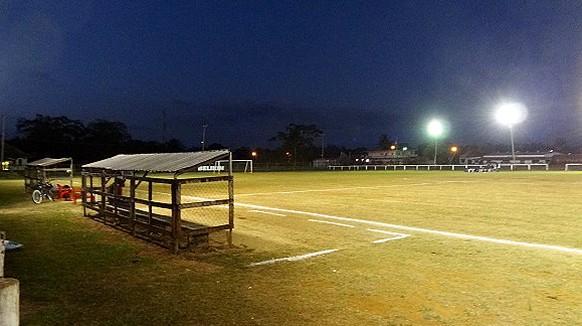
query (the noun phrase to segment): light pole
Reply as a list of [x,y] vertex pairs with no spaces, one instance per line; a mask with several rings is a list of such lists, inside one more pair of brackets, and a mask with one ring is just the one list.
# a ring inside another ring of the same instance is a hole
[[519,103],[502,103],[497,109],[495,116],[496,120],[500,123],[508,126],[510,131],[510,135],[512,155],[512,161],[516,161],[515,154],[514,142],[513,129],[513,125],[520,122],[524,121],[527,115],[527,108],[523,104]]
[[428,132],[430,136],[434,138],[435,144],[434,159],[433,164],[436,165],[437,163],[437,145],[438,137],[443,133],[444,129],[444,127],[441,121],[437,119],[433,119],[433,120],[429,122],[427,129]]
[[202,149],[203,152],[205,149],[205,140],[206,128],[209,126],[206,123],[202,125],[203,129],[201,145]]
[[321,135],[321,143],[322,141],[321,148],[321,159],[324,159],[324,138],[325,134],[323,132]]

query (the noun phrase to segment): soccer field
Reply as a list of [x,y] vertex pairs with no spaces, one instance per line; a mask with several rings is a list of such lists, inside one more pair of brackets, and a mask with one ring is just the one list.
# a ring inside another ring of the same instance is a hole
[[[309,305],[339,308],[357,320],[388,320],[394,324],[428,325],[432,324],[527,325],[576,324],[582,317],[582,226],[579,214],[579,200],[582,196],[582,174],[575,172],[520,172],[474,173],[431,171],[345,172],[317,173],[266,173],[236,175],[236,220],[234,242],[253,249],[253,261],[248,265],[258,273],[277,275],[277,287],[296,293]],[[349,317],[343,313],[335,317],[342,321]],[[318,298],[312,302],[305,297]]]
[[[240,173],[235,175],[235,223],[232,248],[223,247],[226,237],[221,233],[212,234],[210,248],[196,248],[173,256],[168,250],[132,237],[125,233],[82,216],[81,206],[66,202],[51,202],[34,205],[23,191],[21,180],[1,180],[0,185],[0,227],[10,238],[24,244],[23,250],[7,253],[5,274],[21,281],[21,324],[30,325],[451,325],[578,325],[582,319],[582,225],[579,213],[582,184],[582,172],[526,171],[486,173],[466,173],[458,171],[327,171],[321,172]],[[158,196],[165,196],[164,188],[155,191]],[[208,196],[202,191],[187,196]]]

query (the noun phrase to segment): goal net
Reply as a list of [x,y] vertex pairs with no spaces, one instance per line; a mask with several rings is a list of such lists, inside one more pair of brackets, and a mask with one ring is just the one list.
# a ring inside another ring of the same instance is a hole
[[[232,173],[253,173],[253,160],[232,160]],[[229,172],[229,160],[219,160],[215,162],[216,172]]]

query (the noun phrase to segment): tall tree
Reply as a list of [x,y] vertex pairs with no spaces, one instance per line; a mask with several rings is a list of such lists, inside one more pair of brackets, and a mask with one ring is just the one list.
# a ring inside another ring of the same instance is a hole
[[305,125],[289,124],[286,128],[286,130],[278,132],[276,136],[272,137],[269,141],[279,141],[282,149],[286,152],[291,153],[294,166],[297,161],[301,159],[304,151],[314,146],[313,144],[316,138],[321,136],[324,133],[314,125]]
[[126,125],[121,122],[110,121],[102,119],[95,119],[87,124],[83,140],[83,144],[85,151],[84,156],[90,160],[101,159],[125,152],[132,138]]
[[126,125],[121,122],[110,121],[101,119],[97,119],[87,123],[85,139],[93,142],[107,144],[113,144],[115,145],[128,143],[131,139],[131,136]]
[[387,150],[391,148],[389,147],[395,143],[395,142],[386,135],[388,134],[381,134],[378,141],[377,146],[379,150]]
[[82,122],[62,116],[58,117],[53,117],[41,115],[37,115],[34,119],[19,118],[16,126],[20,144],[24,150],[28,152],[37,158],[48,157],[46,156],[57,157],[72,157],[84,132],[84,127]]

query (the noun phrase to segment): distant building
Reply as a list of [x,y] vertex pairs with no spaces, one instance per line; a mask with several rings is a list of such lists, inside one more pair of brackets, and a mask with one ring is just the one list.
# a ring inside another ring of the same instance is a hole
[[327,169],[328,167],[329,166],[338,165],[338,161],[335,159],[317,159],[313,161],[313,167],[323,169]]
[[489,164],[493,163],[500,164],[533,164],[537,163],[544,164],[549,164],[553,157],[561,155],[560,153],[552,152],[548,152],[542,153],[539,152],[535,153],[519,153],[515,154],[515,160],[513,160],[513,155],[510,153],[498,153],[479,156],[460,155],[459,160],[459,164]]
[[562,165],[570,163],[582,163],[582,154],[574,154],[570,153],[568,154],[561,154],[555,155],[552,159],[551,164],[556,165]]
[[[17,158],[13,160],[11,159],[5,162],[3,162],[3,169],[5,170],[18,171],[24,171],[26,167],[27,163],[27,159],[25,158]],[[4,163],[7,163],[5,169],[4,167]]]
[[408,149],[393,149],[389,150],[370,151],[362,157],[356,160],[356,164],[384,165],[397,165],[410,164],[418,158],[416,151]]

